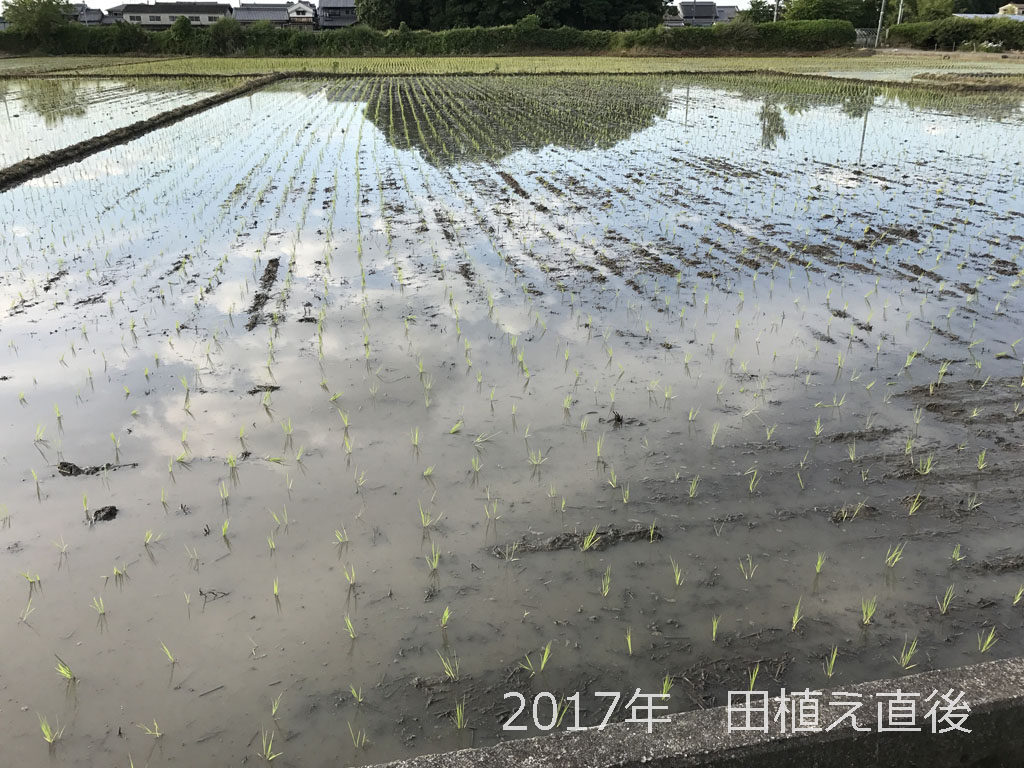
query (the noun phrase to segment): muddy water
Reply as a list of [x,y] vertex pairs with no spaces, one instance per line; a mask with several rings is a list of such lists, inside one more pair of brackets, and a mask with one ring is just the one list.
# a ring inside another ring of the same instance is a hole
[[[595,690],[658,691],[669,676],[672,711],[717,704],[757,666],[759,687],[826,685],[821,659],[838,646],[834,684],[895,674],[904,638],[919,638],[914,670],[1021,652],[1017,505],[1020,431],[1020,167],[1004,159],[1023,134],[1019,101],[842,86],[708,79],[427,78],[291,83],[253,94],[1,194],[3,274],[0,279],[3,420],[0,622],[5,745],[13,762],[45,760],[37,715],[65,727],[51,760],[59,764],[214,764],[256,758],[270,733],[285,765],[357,764],[498,740],[513,706],[504,692],[581,694],[583,724],[603,715]],[[998,643],[983,656],[976,635],[995,626]],[[57,654],[79,679],[70,688],[54,669]],[[875,595],[878,611],[865,628],[860,601]],[[951,583],[956,595],[944,615],[935,602]],[[61,475],[59,461],[99,471]],[[112,504],[114,520],[87,521]],[[453,722],[463,701],[467,728]]]

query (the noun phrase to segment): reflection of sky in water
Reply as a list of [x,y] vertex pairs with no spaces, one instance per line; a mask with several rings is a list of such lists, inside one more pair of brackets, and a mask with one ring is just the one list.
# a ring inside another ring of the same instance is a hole
[[201,99],[214,93],[209,84],[201,84],[197,87],[182,81],[176,91],[172,86],[159,89],[117,81],[94,81],[33,79],[10,82],[3,96],[3,107],[0,111],[0,133],[5,138],[0,145],[0,166],[7,166],[30,157],[34,157]]

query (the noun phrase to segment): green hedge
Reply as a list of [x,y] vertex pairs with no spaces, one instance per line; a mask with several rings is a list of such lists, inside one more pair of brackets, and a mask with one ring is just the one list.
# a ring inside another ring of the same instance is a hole
[[938,21],[895,25],[890,29],[888,43],[895,45],[907,45],[919,48],[937,48],[946,49],[959,48],[966,44],[993,43],[1005,49],[1024,49],[1024,22],[1015,21],[1008,19],[973,19],[951,17]]
[[[63,27],[43,51],[54,54],[81,54],[164,53],[195,55],[307,56],[422,56],[510,54],[564,52],[588,53],[638,51],[714,52],[719,51],[811,51],[853,45],[856,36],[850,22],[822,20],[755,24],[735,22],[707,27],[665,28],[616,31],[580,30],[567,27],[542,28],[528,24],[429,31],[392,30],[383,33],[362,25],[334,30],[319,31],[277,28],[264,23],[243,27],[233,20],[223,20],[207,28],[194,28],[183,35],[171,30],[151,33],[131,24],[91,27],[74,24]],[[23,38],[11,32],[0,33],[0,51],[25,54],[31,47]]]

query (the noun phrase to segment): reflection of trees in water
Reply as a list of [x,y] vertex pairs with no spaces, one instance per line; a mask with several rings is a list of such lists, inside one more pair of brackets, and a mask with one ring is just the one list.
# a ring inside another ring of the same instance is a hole
[[787,139],[786,129],[782,112],[779,106],[766,96],[758,115],[761,128],[761,147],[770,150],[775,150],[778,139]]
[[54,127],[67,118],[84,116],[87,110],[85,100],[81,97],[78,80],[29,79],[21,81],[18,94],[23,105],[42,117],[47,127]]
[[742,99],[761,102],[770,101],[780,106],[789,114],[797,114],[810,108],[833,106],[852,119],[861,119],[877,104],[891,104],[918,111],[932,111],[947,114],[994,120],[1024,120],[1024,97],[1015,92],[985,92],[973,93],[897,84],[869,85],[862,82],[773,75],[709,75],[688,80],[707,88],[724,90]]
[[965,93],[898,85],[874,85],[861,82],[772,75],[707,75],[696,76],[648,75],[502,76],[454,77],[433,76],[352,78],[320,86],[329,100],[366,103],[366,117],[398,148],[417,148],[428,161],[436,165],[463,162],[494,162],[520,149],[537,150],[550,144],[574,149],[607,148],[648,127],[668,112],[671,91],[696,85],[760,103],[761,147],[771,151],[788,138],[785,115],[797,115],[811,108],[833,108],[849,118],[865,120],[874,106],[881,104],[987,119],[1024,120],[1021,95],[1010,93]]
[[369,82],[354,80],[329,85],[326,90],[328,100],[366,102],[366,117],[399,149],[417,148],[433,165],[460,162],[494,162],[520,149],[538,150],[551,144],[574,149],[608,148],[653,124],[656,119],[667,115],[672,80],[647,76],[493,76],[489,77],[439,77],[373,78]]

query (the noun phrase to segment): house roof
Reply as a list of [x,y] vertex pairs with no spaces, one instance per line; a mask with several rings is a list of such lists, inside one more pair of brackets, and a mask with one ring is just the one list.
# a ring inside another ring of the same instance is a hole
[[234,18],[240,22],[259,21],[271,21],[288,22],[289,18],[287,6],[279,5],[275,6],[265,5],[242,5],[233,11]]
[[177,14],[181,15],[220,14],[230,14],[232,9],[229,4],[211,3],[167,2],[158,2],[151,4],[127,4],[119,8],[120,12],[126,14]]
[[78,12],[78,18],[80,22],[93,21],[101,21],[104,15],[103,11],[98,9],[84,8]]
[[319,8],[355,8],[355,0],[319,0]]
[[1010,20],[1024,22],[1024,15],[996,14],[981,14],[957,13],[953,16],[960,18],[973,19],[1008,19]]

